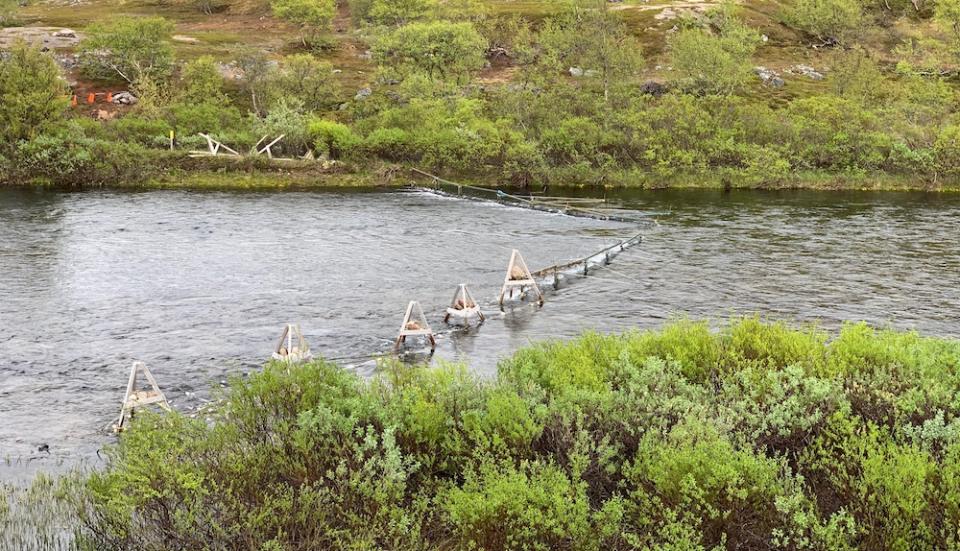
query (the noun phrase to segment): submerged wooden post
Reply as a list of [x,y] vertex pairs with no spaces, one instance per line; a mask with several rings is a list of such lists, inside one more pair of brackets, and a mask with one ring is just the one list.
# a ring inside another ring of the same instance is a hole
[[274,359],[291,363],[300,363],[308,360],[312,358],[312,354],[299,326],[294,324],[287,324],[272,355]]
[[431,351],[435,350],[436,346],[436,340],[433,332],[426,320],[425,316],[421,307],[417,301],[410,301],[405,313],[398,336],[395,342],[395,350],[399,350],[406,342],[406,338],[410,336],[425,336],[431,346]]
[[538,299],[538,303],[542,306],[544,302],[544,296],[539,288],[526,264],[518,250],[514,249],[512,252],[510,262],[508,266],[503,286],[499,296],[499,303],[502,307],[505,298],[509,292],[509,298],[513,297],[514,288],[518,290],[520,298],[523,298],[531,288],[536,294]]
[[[165,410],[170,411],[171,409],[164,395],[160,390],[152,374],[143,362],[135,361],[132,366],[120,415],[113,429],[118,433],[125,429],[126,422],[133,417],[135,409],[154,404]],[[151,388],[146,390],[137,390],[137,380],[140,373],[145,377]]]
[[451,318],[462,321],[469,326],[470,317],[477,317],[481,325],[485,321],[485,317],[476,302],[467,288],[466,284],[459,284],[458,288],[449,307],[446,310],[446,314],[444,318],[444,323],[449,323]]

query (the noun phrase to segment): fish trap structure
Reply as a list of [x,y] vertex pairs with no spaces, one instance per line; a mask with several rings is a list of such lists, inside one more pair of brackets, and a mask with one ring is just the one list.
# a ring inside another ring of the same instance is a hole
[[636,245],[642,241],[642,232],[629,238],[617,242],[589,255],[566,262],[555,264],[530,273],[531,277],[536,280],[552,282],[554,289],[558,289],[561,280],[564,274],[573,273],[585,276],[589,275],[590,271],[599,267],[609,265],[616,256],[627,249]]
[[394,350],[397,351],[406,346],[408,337],[423,338],[430,344],[432,353],[436,348],[436,339],[434,334],[427,321],[421,306],[418,301],[410,301],[405,312],[399,333],[395,341]]
[[461,283],[455,293],[450,305],[446,310],[446,314],[444,318],[444,322],[450,324],[453,322],[469,326],[470,320],[476,318],[478,321],[478,325],[485,321],[485,317],[478,304],[472,296],[466,285]]
[[293,364],[308,361],[313,357],[309,347],[298,324],[287,324],[272,355],[273,359]]
[[537,303],[542,306],[544,303],[544,294],[540,289],[533,275],[527,266],[522,256],[518,250],[513,248],[504,281],[498,299],[499,304],[503,306],[505,299],[512,299],[516,290],[519,300],[523,300],[531,291],[536,295]]
[[[171,412],[171,407],[152,374],[143,362],[137,361],[132,365],[120,414],[117,421],[113,426],[114,432],[119,433],[124,430],[137,409],[141,409],[148,406],[155,405],[161,409]],[[145,389],[139,387],[138,381],[141,374],[150,387]]]
[[412,186],[417,190],[443,196],[480,201],[493,202],[539,211],[600,220],[633,223],[638,223],[649,220],[642,220],[635,211],[615,208],[608,204],[605,198],[583,198],[534,196],[524,197],[499,190],[450,181],[411,166],[410,171],[420,177],[424,177],[430,180],[430,186]]

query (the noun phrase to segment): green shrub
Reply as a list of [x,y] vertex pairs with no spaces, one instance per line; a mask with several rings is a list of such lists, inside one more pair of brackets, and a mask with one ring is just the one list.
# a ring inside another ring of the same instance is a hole
[[173,52],[170,42],[174,24],[160,17],[129,17],[123,16],[95,23],[86,29],[86,36],[79,45],[81,68],[88,77],[113,80],[119,79],[132,84],[139,84],[143,81],[162,81],[170,74],[173,64]]
[[136,143],[127,144],[67,134],[68,135],[42,136],[19,144],[10,161],[9,174],[12,179],[24,182],[34,181],[53,184],[77,186],[136,182],[159,172],[163,154],[152,153]]
[[954,374],[960,343],[849,324],[832,340],[819,329],[789,327],[750,316],[712,330],[707,323],[679,320],[660,330],[613,336],[588,334],[574,341],[546,343],[521,351],[500,364],[497,380],[482,380],[461,366],[416,367],[386,363],[371,381],[322,361],[295,366],[272,364],[244,379],[237,379],[208,413],[212,424],[180,415],[141,415],[108,454],[109,464],[89,477],[78,503],[87,548],[154,549],[250,548],[255,549],[722,549],[950,549],[957,545],[960,514],[960,387]]
[[843,42],[852,33],[858,30],[862,24],[863,17],[861,1],[856,0],[795,0],[791,7],[786,10],[784,17],[787,23],[825,42]]
[[349,127],[341,123],[324,119],[311,119],[307,130],[314,147],[320,153],[332,159],[338,159],[350,155],[360,144],[360,140]]
[[469,472],[461,487],[451,489],[439,498],[458,547],[468,549],[506,549],[529,550],[576,549],[602,549],[602,535],[592,523],[590,507],[582,488],[569,479],[565,473],[556,467],[539,463],[523,463],[520,468],[506,467],[498,468],[485,462],[477,473]]

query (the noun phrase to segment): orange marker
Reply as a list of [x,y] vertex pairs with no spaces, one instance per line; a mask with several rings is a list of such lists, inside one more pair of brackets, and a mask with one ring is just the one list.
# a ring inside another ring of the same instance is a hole
[[87,97],[87,103],[90,104],[94,104],[95,102],[95,94],[93,93],[89,93]]
[[113,99],[112,92],[107,92],[106,98],[106,102],[108,103],[112,103],[113,101]]
[[78,100],[77,95],[73,94],[71,98],[71,102],[70,102],[72,107],[76,107],[78,104]]

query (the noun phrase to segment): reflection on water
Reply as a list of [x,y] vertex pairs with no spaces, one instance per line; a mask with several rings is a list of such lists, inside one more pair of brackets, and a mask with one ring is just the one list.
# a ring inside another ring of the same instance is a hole
[[[376,367],[369,357],[389,351],[408,299],[420,301],[435,329],[441,329],[442,311],[459,282],[466,282],[490,315],[482,328],[458,332],[443,329],[434,359],[461,360],[482,374],[494,374],[498,359],[536,340],[574,335],[585,330],[609,331],[656,326],[671,315],[722,318],[745,311],[792,320],[815,320],[830,328],[845,319],[860,319],[943,335],[960,335],[960,198],[951,195],[798,193],[622,192],[611,197],[639,211],[664,213],[647,227],[644,243],[618,256],[612,265],[549,293],[544,308],[520,307],[502,316],[493,303],[512,247],[521,249],[531,269],[585,255],[637,230],[632,226],[407,193],[312,192],[279,194],[206,192],[78,193],[2,190],[0,196],[0,446],[2,456],[29,457],[40,443],[50,443],[52,459],[90,457],[108,439],[103,430],[117,413],[131,360],[145,360],[176,408],[189,410],[203,401],[211,384],[254,370],[267,358],[285,322],[299,322],[314,351],[368,375]],[[0,468],[0,479],[23,472],[22,464]]]

